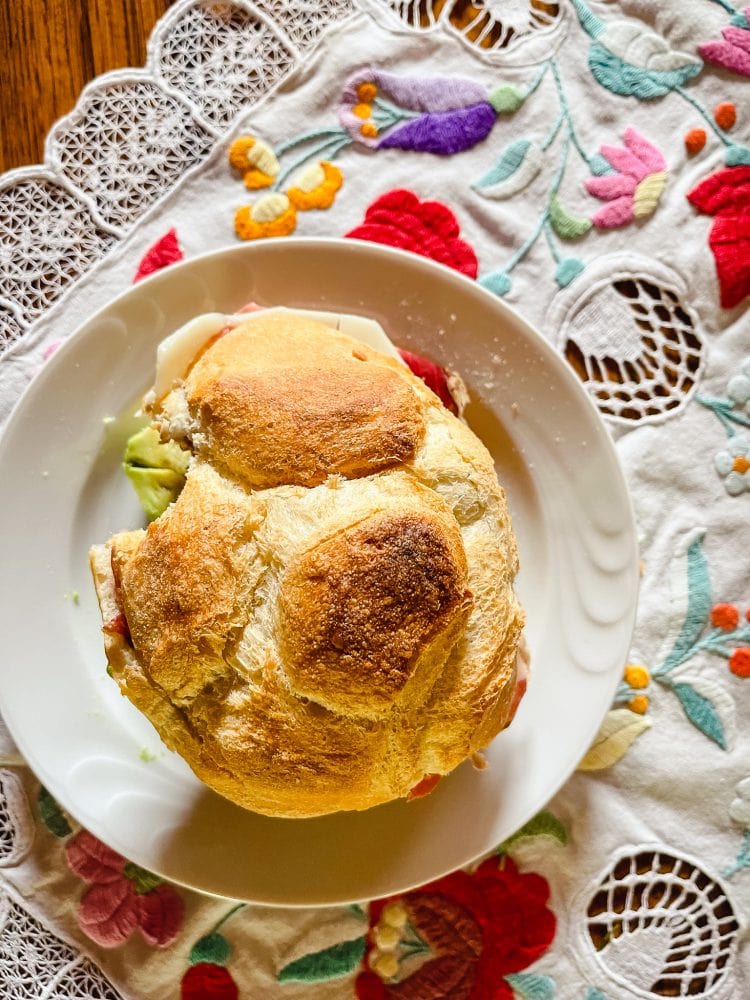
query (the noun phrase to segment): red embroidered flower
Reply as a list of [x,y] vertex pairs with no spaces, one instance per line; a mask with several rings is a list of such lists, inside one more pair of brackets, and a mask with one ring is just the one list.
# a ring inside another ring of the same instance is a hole
[[739,647],[733,651],[729,659],[729,669],[734,675],[744,678],[750,677],[750,648],[746,647]]
[[229,971],[222,966],[211,963],[203,962],[191,966],[184,975],[181,982],[181,1000],[238,1000],[238,989]]
[[448,207],[438,201],[420,201],[414,193],[405,189],[396,189],[383,194],[366,209],[364,222],[347,233],[347,237],[371,241],[411,251],[444,264],[473,278],[477,276],[478,264],[475,252],[469,244],[459,238],[460,229],[457,219]]
[[687,196],[690,202],[702,212],[715,217],[709,237],[709,245],[714,255],[721,296],[721,307],[730,308],[740,303],[744,297],[750,293],[750,166],[734,166],[719,171],[696,186]]
[[149,248],[141,260],[134,278],[134,283],[167,266],[183,259],[183,253],[178,242],[176,230],[172,228]]
[[[520,873],[512,859],[505,857],[501,868],[496,858],[487,859],[474,873],[456,872],[403,896],[369,904],[370,931],[364,960],[365,970],[356,979],[356,994],[359,1000],[433,1000],[449,997],[453,1000],[513,1000],[513,990],[503,977],[525,969],[545,952],[555,936],[556,919],[548,908],[549,888],[546,880],[536,873]],[[408,975],[402,975],[401,962],[408,957],[426,954],[426,960]]]
[[83,829],[66,845],[66,856],[70,869],[90,886],[79,903],[78,918],[80,927],[93,941],[104,947],[113,947],[124,943],[137,927],[148,944],[164,948],[174,941],[181,928],[184,909],[181,897],[159,877],[129,862]]

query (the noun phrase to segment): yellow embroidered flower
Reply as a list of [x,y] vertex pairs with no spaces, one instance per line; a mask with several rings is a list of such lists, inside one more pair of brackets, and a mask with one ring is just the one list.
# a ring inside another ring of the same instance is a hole
[[627,707],[633,712],[640,715],[646,714],[649,704],[649,698],[644,695],[638,695],[630,700],[627,704]]
[[290,235],[296,229],[296,209],[285,194],[276,193],[264,195],[253,205],[242,206],[235,214],[235,231],[240,238],[246,240]]
[[279,171],[279,162],[272,148],[266,143],[251,136],[241,136],[232,143],[229,150],[229,161],[231,166],[242,174],[245,185],[251,189],[260,189],[271,185]]
[[306,168],[296,177],[294,185],[287,190],[289,201],[297,210],[327,209],[333,204],[336,194],[343,184],[343,176],[340,170],[330,162],[322,161]]
[[647,668],[638,664],[627,664],[624,674],[625,681],[631,688],[638,689],[642,689],[647,687],[650,681],[650,674]]
[[645,177],[637,186],[634,194],[633,207],[634,218],[644,218],[650,216],[655,211],[666,183],[667,177],[666,171],[659,171]]
[[375,83],[368,81],[359,84],[356,89],[357,96],[360,102],[367,104],[371,104],[377,95],[378,91],[378,87]]

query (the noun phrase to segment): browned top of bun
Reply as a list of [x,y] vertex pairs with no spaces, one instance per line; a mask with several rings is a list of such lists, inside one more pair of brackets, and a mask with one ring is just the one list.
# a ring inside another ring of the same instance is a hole
[[199,358],[188,375],[185,388],[188,408],[206,437],[199,451],[256,490],[284,484],[317,485],[332,473],[358,477],[411,460],[425,433],[417,398],[397,365],[362,344],[332,332],[324,339],[317,338],[315,351],[309,349],[320,323],[300,317],[292,325],[285,315],[259,316],[227,333]]
[[[406,794],[427,774],[445,774],[490,740],[510,720],[523,615],[512,589],[518,558],[505,500],[485,446],[416,378],[397,362],[310,320],[287,315],[256,320],[210,345],[188,374],[154,409],[161,432],[192,444],[195,454],[182,495],[145,531],[123,533],[92,549],[92,566],[105,622],[123,611],[129,629],[106,630],[106,651],[118,685],[207,784],[245,807],[274,815],[310,816],[342,809],[362,809]],[[226,394],[227,421],[216,420],[214,389]],[[389,448],[395,438],[411,442],[399,459]],[[259,486],[264,475],[284,478],[284,484]],[[333,376],[335,357],[346,374],[338,384]],[[371,414],[363,403],[376,385]],[[305,405],[309,427],[296,424]],[[331,372],[331,381],[313,377],[317,370]],[[303,375],[309,401],[301,398]]]

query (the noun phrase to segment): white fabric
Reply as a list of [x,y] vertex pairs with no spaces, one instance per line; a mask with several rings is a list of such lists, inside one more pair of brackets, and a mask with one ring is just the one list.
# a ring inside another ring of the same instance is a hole
[[[632,363],[644,349],[639,317],[615,283],[631,281],[652,320],[658,304],[672,310],[663,327],[690,333],[677,360],[663,361],[651,385],[667,387],[652,406],[602,400],[632,490],[644,568],[632,662],[658,668],[679,631],[686,545],[701,528],[715,599],[750,606],[749,495],[730,496],[713,467],[713,456],[727,444],[721,424],[693,395],[722,396],[750,350],[744,309],[722,310],[707,235],[712,220],[692,209],[684,194],[723,164],[722,150],[710,133],[706,152],[690,160],[682,142],[686,131],[706,124],[674,93],[650,102],[616,96],[595,83],[587,65],[588,39],[568,2],[531,24],[526,0],[484,0],[488,19],[475,25],[497,41],[487,50],[448,20],[451,4],[427,4],[428,28],[419,31],[417,0],[367,0],[355,11],[353,0],[276,0],[257,7],[241,0],[215,5],[179,0],[153,33],[146,70],[112,74],[88,86],[75,111],[49,134],[45,167],[16,170],[0,181],[0,323],[0,421],[43,362],[43,352],[130,283],[143,251],[174,226],[186,256],[231,244],[234,211],[254,198],[226,165],[228,138],[250,132],[274,146],[312,127],[334,126],[343,82],[352,71],[371,65],[399,74],[473,77],[488,86],[528,86],[540,62],[556,51],[582,143],[593,152],[603,143],[620,146],[623,130],[632,125],[664,153],[669,167],[667,186],[654,216],[643,223],[595,233],[562,249],[589,262],[584,274],[560,290],[543,238],[514,271],[508,299],[562,351],[574,339],[593,379],[606,358]],[[521,842],[514,854],[520,866],[546,876],[559,926],[552,948],[529,971],[552,978],[557,998],[580,1000],[596,987],[609,1000],[658,996],[649,990],[675,942],[668,935],[685,920],[680,905],[596,953],[587,930],[587,907],[619,858],[662,855],[683,860],[701,886],[690,920],[705,912],[713,958],[726,946],[727,963],[716,985],[695,993],[690,970],[676,973],[683,995],[739,1000],[750,996],[750,960],[743,942],[750,913],[750,868],[727,875],[743,841],[743,800],[735,787],[750,775],[750,681],[729,675],[725,659],[701,654],[679,670],[717,704],[728,738],[725,752],[689,723],[673,692],[651,684],[650,727],[612,769],[573,777],[548,807],[570,828],[567,847],[538,840]],[[109,953],[94,947],[76,924],[74,910],[83,885],[60,865],[60,847],[32,816],[37,788],[24,768],[21,779],[2,771],[6,807],[0,818],[0,991],[9,1000],[27,997],[177,998],[190,946],[219,919],[227,907],[186,892],[187,918],[179,943],[161,953],[137,940]],[[305,213],[297,229],[301,235],[341,235],[362,221],[367,204],[384,191],[403,186],[451,206],[478,257],[480,276],[499,268],[525,240],[547,195],[556,153],[526,189],[504,202],[484,198],[471,189],[513,139],[544,136],[558,112],[549,74],[533,99],[496,126],[488,140],[454,157],[349,147],[336,159],[346,178],[332,209]],[[248,909],[226,926],[234,953],[229,967],[243,997],[353,998],[352,976],[316,984],[277,983],[277,969],[300,956],[362,934],[362,920],[347,911],[269,911]],[[728,12],[707,0],[591,2],[590,6],[604,22],[626,19],[667,39],[672,49],[694,57],[698,43],[719,38]],[[740,115],[732,140],[748,142],[748,82],[730,73],[704,72],[697,92],[706,108],[734,99]],[[571,214],[583,217],[602,206],[583,191],[581,165],[576,162],[561,193]],[[737,926],[721,930],[715,899],[730,899]],[[691,384],[675,390],[664,373],[669,366],[691,374]],[[646,887],[657,885],[664,873],[656,863],[640,875]],[[81,953],[93,956],[112,981],[112,987]],[[3,761],[13,758],[0,730]]]

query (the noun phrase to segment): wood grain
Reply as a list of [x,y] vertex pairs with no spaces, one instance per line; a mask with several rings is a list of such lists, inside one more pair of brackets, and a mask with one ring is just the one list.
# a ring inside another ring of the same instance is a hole
[[0,171],[27,164],[42,162],[45,135],[56,119],[71,110],[85,84],[94,77],[114,68],[144,65],[148,37],[155,23],[169,7],[173,0],[0,0],[0,65],[2,69],[2,85],[0,89]]

